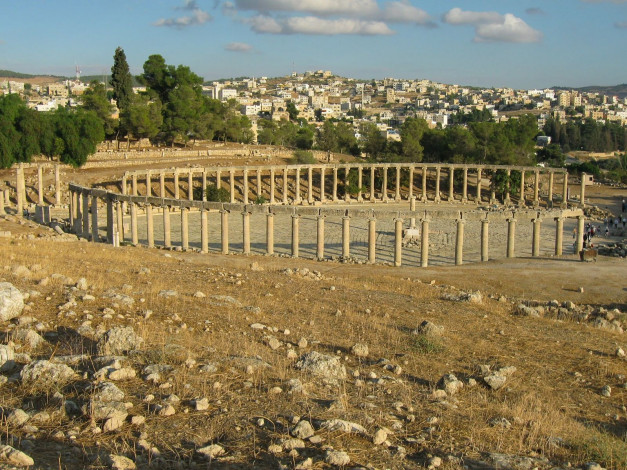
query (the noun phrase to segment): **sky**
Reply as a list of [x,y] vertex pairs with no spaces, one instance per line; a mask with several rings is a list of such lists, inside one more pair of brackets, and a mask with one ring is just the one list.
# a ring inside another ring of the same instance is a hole
[[360,79],[402,78],[407,79],[428,79],[448,84],[526,89],[562,86],[613,85],[627,83],[627,0],[0,0],[0,68],[22,73],[73,76],[78,65],[83,75],[109,75],[115,49],[122,46],[133,74],[140,74],[144,63],[151,54],[159,54],[171,65],[186,65],[206,80],[235,77],[275,77],[315,70],[330,70],[336,75]]

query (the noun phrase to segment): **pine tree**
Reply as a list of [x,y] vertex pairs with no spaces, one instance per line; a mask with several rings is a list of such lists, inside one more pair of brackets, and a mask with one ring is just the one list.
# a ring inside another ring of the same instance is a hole
[[118,47],[115,52],[114,57],[114,63],[111,69],[112,75],[110,83],[113,88],[113,97],[117,102],[117,106],[121,112],[125,112],[128,108],[131,102],[132,94],[132,77],[130,73],[129,68],[124,51],[121,47]]

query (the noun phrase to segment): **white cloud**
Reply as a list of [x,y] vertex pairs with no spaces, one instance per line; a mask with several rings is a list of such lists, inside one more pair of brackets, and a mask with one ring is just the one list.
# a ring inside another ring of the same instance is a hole
[[442,16],[443,22],[453,25],[471,25],[475,27],[475,42],[496,42],[529,43],[541,41],[543,36],[541,32],[532,28],[523,20],[509,13],[502,15],[497,12],[482,12],[464,11],[459,8],[453,8]]
[[545,13],[541,8],[537,7],[530,7],[525,10],[526,13],[530,15],[544,15]]
[[497,12],[482,12],[464,11],[459,8],[454,8],[443,15],[443,22],[454,25],[465,25],[469,24],[473,25],[495,23],[501,23],[503,20],[503,16]]
[[212,16],[210,14],[199,8],[195,0],[185,0],[184,5],[183,6],[175,7],[176,10],[183,10],[192,12],[189,16],[184,16],[175,18],[159,19],[153,24],[160,27],[162,26],[180,28],[197,25],[201,25],[212,20]]
[[253,31],[260,33],[281,34],[333,35],[390,35],[395,33],[384,22],[372,21],[365,21],[345,18],[339,19],[327,19],[311,16],[276,19],[266,16],[257,16],[244,21],[250,24]]
[[[617,22],[614,24],[616,28],[623,29],[627,29],[627,21],[622,21],[624,22]],[[0,40],[0,44],[2,43]]]
[[342,15],[351,15],[358,16],[371,15],[379,10],[376,0],[235,0],[234,2],[237,9],[255,11],[265,14],[272,12],[294,12],[307,13],[321,16]]
[[503,23],[481,24],[476,27],[476,31],[475,42],[500,42],[525,43],[540,42],[543,36],[542,33],[532,28],[521,19],[511,14],[505,14]]
[[253,47],[247,43],[233,42],[226,45],[225,48],[226,51],[235,52],[240,52],[245,53],[253,51]]
[[413,6],[407,1],[393,1],[386,3],[383,11],[376,16],[383,20],[394,23],[414,23],[424,25],[431,22],[431,18],[425,11]]

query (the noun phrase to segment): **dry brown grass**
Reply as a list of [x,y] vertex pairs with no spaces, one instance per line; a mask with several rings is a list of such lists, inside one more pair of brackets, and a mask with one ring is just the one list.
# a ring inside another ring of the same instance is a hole
[[[311,456],[317,468],[324,468],[322,447],[310,445],[296,457],[283,453],[276,457],[267,453],[268,446],[287,436],[294,415],[314,422],[337,417],[361,424],[372,434],[380,425],[391,429],[401,423],[391,436],[392,448],[375,447],[369,438],[319,430],[327,445],[347,451],[355,464],[380,468],[421,468],[430,454],[444,457],[443,468],[460,468],[461,463],[484,459],[491,452],[546,458],[560,465],[597,460],[615,470],[626,464],[624,435],[627,430],[626,392],[618,387],[626,370],[625,361],[612,355],[618,345],[626,346],[624,336],[570,321],[513,316],[511,305],[487,298],[480,304],[442,300],[442,293],[457,290],[446,286],[446,271],[441,269],[436,286],[406,278],[407,273],[380,266],[361,269],[287,259],[172,253],[168,258],[165,251],[78,243],[0,239],[1,277],[26,292],[36,290],[42,294],[31,299],[28,314],[46,324],[46,331],[75,331],[90,314],[93,328],[107,329],[118,324],[131,325],[146,340],[141,352],[126,359],[138,372],[149,363],[166,363],[178,366],[166,390],[137,378],[119,383],[133,406],[130,412],[148,417],[142,430],[127,425],[108,435],[93,435],[88,417],[64,418],[49,401],[54,389],[37,395],[15,383],[0,388],[2,406],[56,412],[52,420],[40,427],[33,456],[42,466],[69,468],[79,465],[98,469],[102,461],[97,450],[143,457],[154,462],[155,457],[136,448],[140,431],[161,451],[165,466],[196,461],[195,448],[217,441],[227,449],[228,458],[220,466],[276,468],[277,460],[289,467]],[[294,368],[294,360],[288,358],[286,343],[296,344],[301,337],[308,339],[310,349],[342,357],[350,378],[338,387],[327,387]],[[58,306],[66,301],[67,290],[62,281],[49,278],[53,273],[87,280],[95,301],[77,301],[73,316],[58,313]],[[68,334],[30,354],[38,358],[91,352],[89,342],[78,336]],[[478,384],[442,401],[431,397],[438,379],[447,372],[461,379],[477,378]],[[480,383],[478,366],[516,366],[504,389],[492,391]],[[143,398],[150,393],[159,399],[172,393],[182,398],[175,415],[164,419],[151,413]],[[425,319],[444,327],[443,338],[425,340],[410,333]],[[323,270],[325,280],[313,281],[281,273],[283,268],[296,266]],[[101,296],[111,288],[135,298],[133,307],[116,306]],[[62,390],[66,397],[81,402],[89,380],[80,379]],[[232,357],[257,357],[272,367],[248,372]],[[307,385],[308,395],[288,395],[286,381],[298,377]],[[15,266],[42,266],[29,280],[11,274]],[[367,359],[354,358],[349,351],[356,342],[366,343],[371,351]],[[187,400],[208,397],[210,410],[195,412]],[[217,305],[213,295],[231,295],[243,306]],[[400,376],[384,369],[377,361],[382,358],[403,368]],[[266,335],[275,336],[285,344],[275,352],[268,347]],[[257,322],[279,329],[275,332],[252,330],[249,325]],[[216,363],[216,373],[199,373],[197,365]],[[607,383],[613,386],[612,398],[603,398],[598,391]],[[512,425],[507,429],[490,424],[494,418],[506,418]],[[4,427],[4,436],[27,437],[23,431]],[[179,296],[165,299],[158,293],[165,289],[178,290]],[[54,436],[78,429],[75,441]],[[255,259],[265,270],[252,272],[247,266]],[[385,378],[381,385],[367,379],[369,372]],[[359,371],[364,386],[355,385],[351,372]],[[116,310],[111,319],[102,318],[104,307]],[[408,456],[402,460],[394,446],[404,446]],[[198,362],[192,369],[184,366],[189,356]],[[280,395],[268,394],[276,385],[284,389]],[[205,299],[192,297],[197,290],[206,293]],[[51,280],[44,286],[37,284],[45,276]],[[149,274],[139,274],[142,267],[151,269]],[[505,284],[498,293],[508,293]],[[449,454],[460,460],[446,460]]]

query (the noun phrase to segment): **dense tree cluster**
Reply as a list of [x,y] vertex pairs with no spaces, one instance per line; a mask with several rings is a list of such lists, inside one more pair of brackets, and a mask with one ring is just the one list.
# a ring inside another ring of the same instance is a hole
[[93,110],[84,108],[73,110],[62,108],[50,113],[40,113],[27,107],[18,95],[11,94],[0,97],[0,167],[7,168],[17,162],[28,162],[34,155],[44,155],[49,157],[58,156],[60,161],[75,166],[81,166],[87,161],[87,157],[95,152],[97,143],[103,141],[105,134],[103,122]]
[[591,118],[587,118],[582,121],[571,120],[563,124],[559,119],[549,118],[543,129],[546,135],[551,137],[553,142],[559,144],[565,153],[574,150],[582,150],[594,152],[600,152],[623,151],[627,148],[627,129],[618,123],[606,121],[602,124]]

